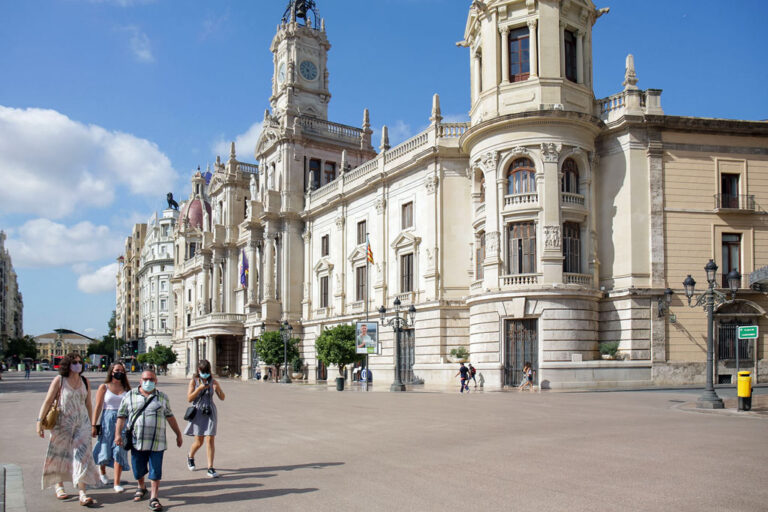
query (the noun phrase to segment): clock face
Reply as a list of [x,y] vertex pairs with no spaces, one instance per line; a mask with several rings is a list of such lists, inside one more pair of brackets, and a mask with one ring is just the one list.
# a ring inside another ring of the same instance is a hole
[[286,76],[286,67],[284,62],[279,65],[277,77],[278,79],[278,83],[282,84],[285,80]]
[[318,72],[316,65],[310,61],[306,60],[300,63],[300,72],[303,78],[307,80],[314,80],[317,78]]

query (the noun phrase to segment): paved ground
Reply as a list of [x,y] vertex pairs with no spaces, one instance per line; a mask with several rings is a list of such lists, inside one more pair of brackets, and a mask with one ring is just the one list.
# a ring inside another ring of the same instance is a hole
[[[757,414],[697,413],[686,409],[686,403],[695,400],[698,391],[662,391],[563,393],[478,392],[460,396],[457,392],[370,393],[336,392],[334,388],[254,382],[223,382],[228,399],[220,405],[216,465],[223,477],[217,481],[205,478],[204,471],[190,472],[185,467],[186,448],[171,448],[166,455],[161,499],[169,510],[286,511],[370,511],[470,509],[474,510],[577,511],[581,510],[696,511],[708,510],[767,511],[768,417]],[[40,491],[42,461],[47,443],[36,436],[33,422],[53,372],[46,372],[24,382],[22,374],[5,373],[0,384],[0,463],[21,466],[28,511],[79,509],[76,502],[56,503],[52,489]],[[146,510],[147,502],[132,504],[129,494],[117,495],[104,488],[90,493],[106,509],[117,511]],[[176,414],[184,415],[186,382],[162,377],[158,387],[169,394]],[[198,463],[205,461],[204,452],[198,453]],[[127,489],[132,492],[135,485],[131,478]]]

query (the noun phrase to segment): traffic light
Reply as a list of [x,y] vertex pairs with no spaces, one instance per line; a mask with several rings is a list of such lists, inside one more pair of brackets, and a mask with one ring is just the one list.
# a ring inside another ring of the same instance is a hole
[[139,344],[138,340],[135,340],[131,342],[132,348],[132,353],[134,356],[138,354],[138,344]]

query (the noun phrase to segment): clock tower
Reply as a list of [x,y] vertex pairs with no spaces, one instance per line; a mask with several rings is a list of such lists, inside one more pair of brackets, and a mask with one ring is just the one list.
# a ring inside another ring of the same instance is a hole
[[324,20],[319,19],[316,5],[313,0],[290,0],[270,48],[274,56],[273,90],[270,102],[273,112],[280,116],[284,114],[308,116],[327,120],[327,107],[331,97],[328,87],[327,53],[331,46],[327,40]]

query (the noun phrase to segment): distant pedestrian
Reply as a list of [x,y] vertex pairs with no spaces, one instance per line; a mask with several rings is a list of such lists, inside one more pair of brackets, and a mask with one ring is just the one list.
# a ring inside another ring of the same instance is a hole
[[163,455],[167,448],[166,437],[166,420],[176,435],[176,445],[182,447],[182,434],[171,409],[168,396],[156,389],[157,379],[156,374],[149,369],[141,373],[141,383],[138,389],[128,392],[123,398],[118,414],[118,419],[116,427],[115,442],[118,446],[124,446],[123,431],[127,420],[129,426],[133,425],[133,436],[131,454],[131,461],[134,475],[138,482],[138,488],[132,501],[141,501],[147,494],[145,479],[147,475],[151,483],[151,491],[149,505],[150,510],[159,511],[163,508],[158,498],[159,486],[162,476]]
[[113,488],[115,492],[120,493],[125,491],[121,484],[121,474],[124,469],[130,469],[127,452],[123,447],[115,445],[115,432],[118,412],[123,398],[131,388],[127,378],[124,365],[119,362],[111,364],[105,380],[100,386],[97,392],[92,424],[92,436],[99,438],[93,450],[93,456],[96,464],[100,466],[100,477],[102,484],[107,485],[109,481],[106,475],[106,467],[114,467],[114,477]]
[[[470,362],[468,366],[469,372],[469,377],[473,382],[474,380],[474,385],[475,389],[477,388],[476,371],[476,370]],[[469,380],[467,383],[467,388],[468,386]]]
[[213,478],[220,477],[214,468],[215,438],[217,431],[217,409],[213,399],[214,394],[221,400],[225,400],[225,395],[218,381],[212,378],[210,361],[202,360],[198,364],[197,371],[191,380],[188,387],[188,401],[192,403],[195,411],[183,434],[195,437],[190,449],[187,461],[188,469],[192,471],[196,469],[194,457],[205,441],[207,458],[207,476]]
[[29,379],[30,377],[30,372],[31,370],[30,365],[29,363],[25,363],[25,379]]
[[460,393],[463,393],[465,389],[469,394],[469,388],[467,383],[469,376],[469,369],[465,366],[463,362],[461,362],[459,370],[455,376],[460,376]]
[[86,507],[96,503],[86,493],[86,485],[99,485],[98,472],[91,453],[91,426],[92,409],[89,382],[82,374],[83,364],[81,356],[75,352],[61,358],[59,369],[60,375],[53,379],[37,418],[36,431],[42,439],[45,435],[41,421],[47,414],[55,398],[58,403],[59,414],[55,425],[52,429],[43,469],[42,480],[42,490],[55,483],[56,499],[64,500],[70,498],[63,486],[64,481],[71,481],[79,491],[79,503]]
[[531,362],[525,362],[523,370],[523,377],[520,384],[519,389],[521,392],[527,388],[533,391],[533,376],[535,372],[532,367]]

